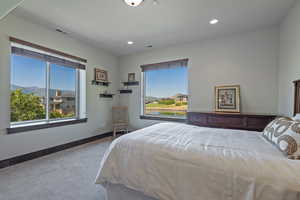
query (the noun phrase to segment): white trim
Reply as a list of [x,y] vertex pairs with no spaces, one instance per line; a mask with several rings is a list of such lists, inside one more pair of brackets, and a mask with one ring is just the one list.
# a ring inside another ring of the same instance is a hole
[[47,120],[39,120],[35,121],[19,122],[15,122],[11,123],[10,128],[15,128],[31,126],[37,125],[48,124],[60,122],[64,122],[69,121],[78,120],[75,118],[66,118],[64,119]]
[[80,91],[79,98],[79,118],[87,118],[86,100],[86,70],[80,70],[79,68],[79,77],[80,75],[79,82],[79,93]]

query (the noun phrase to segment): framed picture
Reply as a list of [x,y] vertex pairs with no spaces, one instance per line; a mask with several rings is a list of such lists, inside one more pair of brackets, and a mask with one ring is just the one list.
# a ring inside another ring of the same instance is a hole
[[95,81],[100,82],[108,82],[108,75],[107,71],[97,68],[95,68]]
[[128,73],[128,82],[135,82],[135,73]]
[[216,86],[215,89],[215,111],[218,112],[234,112],[239,113],[240,111],[240,86],[238,85],[231,85],[227,86]]

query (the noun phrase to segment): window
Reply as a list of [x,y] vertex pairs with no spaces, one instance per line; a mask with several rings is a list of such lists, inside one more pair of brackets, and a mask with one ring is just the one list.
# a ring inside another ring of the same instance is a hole
[[71,59],[56,55],[26,46],[18,44],[12,43],[11,68],[11,127],[22,125],[30,125],[34,123],[48,123],[60,120],[64,120],[84,118],[85,110],[85,106],[80,100],[85,98],[85,90],[83,85],[85,84],[85,71],[84,65]]
[[76,69],[58,65],[54,64],[50,64],[50,87],[49,91],[50,101],[49,100],[50,106],[50,119],[65,118],[72,118],[76,117],[76,107],[75,109],[76,101]]
[[44,61],[28,57],[21,56],[13,54],[11,57],[11,118],[11,122],[25,121],[40,120],[46,119],[46,68],[47,63]]
[[188,105],[188,91],[187,93],[188,82],[187,65],[188,59],[182,60],[163,63],[147,65],[142,65],[143,80],[143,84],[142,115],[146,116],[164,118],[186,118],[187,109]]

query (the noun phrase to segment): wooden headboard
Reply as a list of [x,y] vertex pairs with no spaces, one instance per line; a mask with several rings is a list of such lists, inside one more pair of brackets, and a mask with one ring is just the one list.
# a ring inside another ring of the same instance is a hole
[[300,113],[300,80],[295,80],[297,81],[294,81],[295,90],[294,99],[294,115],[298,113]]
[[267,125],[269,123],[276,118],[276,115],[266,115],[244,114],[226,113],[206,112],[189,112],[187,118],[188,125],[189,124],[200,126],[217,128],[236,129],[255,131],[263,131],[263,130]]

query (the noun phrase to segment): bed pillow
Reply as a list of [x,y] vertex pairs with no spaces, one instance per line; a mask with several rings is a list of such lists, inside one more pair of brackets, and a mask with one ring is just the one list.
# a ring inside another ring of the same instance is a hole
[[292,120],[292,119],[284,117],[279,117],[275,119],[268,124],[265,128],[263,132],[264,139],[265,137],[268,141],[272,142],[273,135],[274,133],[274,128],[275,130],[274,126],[277,124],[278,124],[279,121],[286,120]]
[[300,121],[300,113],[297,113],[293,118],[293,120],[295,120]]
[[300,121],[293,120],[289,118],[282,117],[274,120],[266,127],[263,133],[263,136],[278,147],[280,151],[284,152],[290,159],[299,159],[300,161]]

